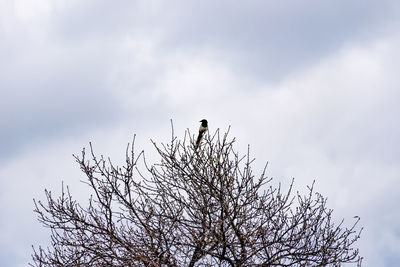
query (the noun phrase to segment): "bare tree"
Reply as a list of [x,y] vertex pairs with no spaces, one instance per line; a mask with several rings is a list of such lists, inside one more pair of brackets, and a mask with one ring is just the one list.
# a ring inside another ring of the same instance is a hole
[[358,249],[353,247],[363,229],[358,229],[359,218],[349,227],[345,227],[343,221],[334,224],[331,209],[326,208],[326,198],[313,190],[314,185],[307,187],[307,194],[292,194],[292,184],[286,192],[279,187],[273,187],[265,173],[266,167],[256,179],[251,169],[252,161],[249,151],[242,157],[233,148],[234,139],[229,139],[227,133],[221,135],[219,130],[203,139],[203,144],[196,150],[193,136],[187,131],[182,141],[176,138],[172,129],[171,143],[158,145],[152,142],[161,158],[159,164],[147,165],[143,152],[135,153],[133,140],[132,145],[127,145],[125,166],[119,167],[103,156],[97,157],[90,144],[90,161],[84,148],[80,156],[74,156],[87,178],[87,183],[94,192],[85,208],[73,199],[68,188],[63,187],[62,195],[55,199],[46,189],[47,202],[34,201],[39,222],[51,230],[51,246],[47,248],[33,248],[33,266],[339,266],[344,263],[362,264]]

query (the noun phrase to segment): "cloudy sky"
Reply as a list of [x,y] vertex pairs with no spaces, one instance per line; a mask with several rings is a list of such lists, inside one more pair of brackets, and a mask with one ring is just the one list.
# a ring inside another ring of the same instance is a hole
[[87,188],[79,181],[84,179],[72,157],[92,140],[97,152],[110,156],[118,162],[122,158],[126,145],[136,132],[139,149],[145,149],[148,154],[153,153],[149,139],[166,142],[170,136],[170,118],[174,123],[176,135],[183,136],[185,129],[197,132],[200,119],[208,118],[211,132],[218,128],[225,131],[231,124],[231,135],[237,137],[237,149],[244,153],[248,143],[256,160],[254,167],[256,174],[265,162],[269,162],[268,175],[287,185],[293,176],[297,187],[302,190],[315,179],[316,189],[328,198],[328,205],[335,210],[335,215],[350,225],[358,214],[364,229],[359,245],[365,266],[393,266],[400,261],[400,213],[397,205],[400,201],[400,104],[399,72],[400,66],[400,4],[397,0],[365,1],[190,1],[16,0],[0,0],[0,266],[26,266],[30,260],[31,246],[46,243],[50,233],[39,225],[33,212],[33,198],[44,199],[44,187],[59,193],[62,181],[69,186],[76,199],[87,199]]

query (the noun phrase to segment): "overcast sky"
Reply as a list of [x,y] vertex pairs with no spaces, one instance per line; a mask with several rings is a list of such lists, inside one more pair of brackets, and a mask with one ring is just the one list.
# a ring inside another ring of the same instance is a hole
[[79,181],[84,179],[72,156],[92,141],[97,152],[110,156],[117,161],[122,159],[126,145],[136,132],[139,148],[153,154],[149,139],[166,142],[170,136],[170,119],[174,121],[175,133],[182,138],[186,128],[196,133],[200,119],[207,118],[211,132],[219,128],[224,131],[231,125],[231,135],[237,137],[237,149],[244,153],[248,143],[256,160],[254,172],[259,174],[264,163],[269,161],[268,174],[278,182],[288,184],[293,176],[300,191],[316,180],[315,189],[328,197],[328,206],[349,225],[359,216],[365,229],[358,244],[365,259],[363,266],[396,266],[400,260],[400,193],[400,104],[399,72],[400,68],[400,1],[255,1],[192,1],[20,0],[0,0],[0,266],[26,266],[32,252],[31,245],[46,244],[50,233],[39,225],[33,212],[33,198],[44,199],[44,187],[59,193],[62,181],[70,186],[73,196],[79,199],[87,199],[87,188]]

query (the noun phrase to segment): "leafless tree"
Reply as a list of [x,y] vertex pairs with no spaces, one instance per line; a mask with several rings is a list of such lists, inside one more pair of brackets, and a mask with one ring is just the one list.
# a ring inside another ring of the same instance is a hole
[[244,156],[240,156],[233,148],[235,139],[228,138],[228,133],[220,134],[219,130],[203,139],[201,146],[195,151],[195,139],[187,130],[182,141],[175,136],[172,128],[172,141],[166,144],[153,144],[160,157],[159,164],[147,165],[143,152],[135,153],[133,140],[132,145],[128,144],[125,163],[120,167],[113,164],[110,159],[96,156],[90,143],[90,161],[84,148],[81,155],[74,157],[87,178],[87,183],[93,191],[87,205],[83,206],[73,199],[68,188],[63,186],[61,196],[54,198],[50,191],[45,191],[47,202],[35,201],[35,211],[41,224],[51,229],[51,246],[46,248],[33,248],[32,266],[326,266],[339,266],[344,263],[362,264],[359,252],[354,246],[362,230],[358,228],[359,217],[347,228],[342,221],[335,223],[332,218],[332,210],[326,207],[326,198],[313,190],[314,185],[307,187],[307,194],[292,193],[293,180],[288,190],[284,190],[279,186],[273,187],[264,170],[256,178],[251,169],[253,161],[248,150]]

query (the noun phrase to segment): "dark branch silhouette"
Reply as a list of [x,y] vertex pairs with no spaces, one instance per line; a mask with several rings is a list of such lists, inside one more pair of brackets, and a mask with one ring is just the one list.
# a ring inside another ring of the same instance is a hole
[[359,252],[354,246],[361,233],[357,226],[359,218],[348,227],[342,222],[333,222],[331,209],[326,208],[326,198],[314,191],[314,184],[308,187],[305,195],[292,193],[292,186],[285,192],[279,187],[272,187],[265,168],[256,178],[251,167],[253,161],[248,150],[243,157],[233,149],[234,139],[229,139],[227,133],[221,135],[218,129],[213,135],[204,137],[204,145],[195,152],[196,142],[187,130],[182,141],[176,138],[172,130],[171,143],[159,145],[153,142],[154,146],[161,158],[160,163],[147,165],[143,152],[135,153],[134,142],[126,149],[126,162],[121,166],[114,165],[110,159],[95,156],[91,143],[88,156],[85,148],[80,156],[74,157],[87,178],[87,183],[93,191],[86,206],[81,205],[73,199],[68,188],[63,186],[61,196],[54,198],[50,191],[45,191],[47,202],[34,201],[39,221],[42,225],[51,229],[51,245],[47,248],[34,248],[32,266],[39,266],[329,266],[339,266],[344,263],[362,264]]

